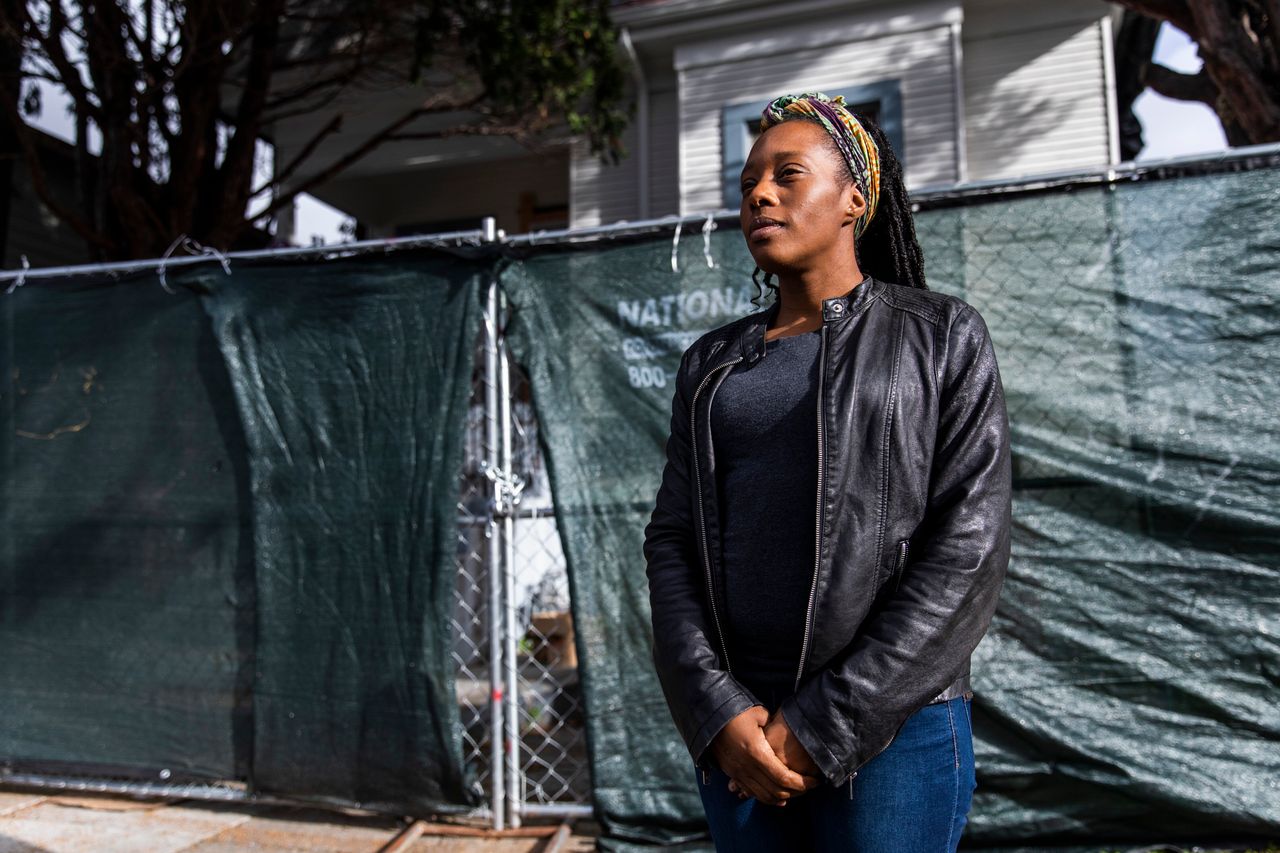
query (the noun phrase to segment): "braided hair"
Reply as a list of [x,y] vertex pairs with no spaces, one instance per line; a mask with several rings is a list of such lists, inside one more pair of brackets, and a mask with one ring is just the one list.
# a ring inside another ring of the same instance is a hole
[[[881,153],[881,196],[878,211],[855,246],[859,267],[867,274],[881,280],[928,290],[925,278],[923,254],[917,238],[910,202],[906,189],[901,166],[883,130],[865,117],[858,116],[859,120],[875,142]],[[841,171],[843,187],[853,180]]]
[[[878,150],[880,164],[879,197],[875,213],[861,235],[855,238],[855,255],[860,269],[868,276],[906,286],[928,289],[925,278],[923,255],[917,237],[901,166],[884,131],[864,115],[854,114]],[[829,133],[823,135],[827,147],[840,165],[836,173],[842,190],[855,183],[854,177],[845,165],[845,156],[835,138]],[[772,273],[765,274],[763,284],[758,277],[762,270],[757,266],[752,276],[758,291],[751,301],[757,305],[767,288],[777,298],[778,286]],[[806,120],[824,124],[818,117],[805,114],[786,115],[787,120]]]

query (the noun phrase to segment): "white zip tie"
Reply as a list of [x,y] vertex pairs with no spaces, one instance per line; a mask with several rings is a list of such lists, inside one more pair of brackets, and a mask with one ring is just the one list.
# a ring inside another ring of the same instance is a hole
[[180,234],[172,243],[162,256],[157,269],[159,281],[163,289],[170,294],[174,294],[177,292],[168,286],[166,275],[166,262],[168,258],[186,236],[185,234]]
[[682,221],[677,221],[673,239],[671,257],[671,265],[673,273],[679,273],[678,256],[678,249],[682,226]]
[[207,247],[201,246],[197,243],[202,254],[215,256],[218,259],[226,275],[231,275],[231,268],[230,259],[222,252],[212,247]]
[[716,230],[716,211],[710,210],[707,213],[707,222],[703,222],[703,256],[707,261],[707,269],[716,269],[716,260],[712,256],[712,232]]
[[711,254],[711,232],[717,228],[715,221],[713,211],[709,211],[707,218],[702,228],[704,247],[704,258],[709,269],[715,269],[716,265]]
[[158,276],[161,286],[170,294],[177,293],[167,284],[166,267],[165,262],[176,248],[180,245],[198,254],[213,256],[217,258],[221,264],[226,275],[231,275],[230,260],[225,254],[215,248],[205,246],[184,234],[180,234],[169,247],[163,255],[157,268]]
[[21,254],[22,272],[15,278],[13,282],[6,290],[6,295],[11,294],[19,287],[25,283],[25,279],[26,271],[30,268],[30,264],[26,254]]

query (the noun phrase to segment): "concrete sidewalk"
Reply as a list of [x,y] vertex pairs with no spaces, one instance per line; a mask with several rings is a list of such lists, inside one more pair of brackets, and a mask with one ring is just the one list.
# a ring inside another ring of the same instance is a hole
[[[133,799],[106,795],[55,796],[0,790],[0,853],[230,853],[247,849],[264,853],[374,853],[387,847],[407,827],[404,821],[386,817],[355,815],[302,807],[258,806],[249,804],[206,803],[188,800]],[[429,851],[436,853],[498,853],[536,853],[547,848],[551,836],[493,838],[434,835],[430,825],[426,833],[398,849],[402,852]],[[593,851],[596,825],[588,820],[576,821],[573,833],[559,851]],[[444,825],[450,827],[479,825],[460,822]]]

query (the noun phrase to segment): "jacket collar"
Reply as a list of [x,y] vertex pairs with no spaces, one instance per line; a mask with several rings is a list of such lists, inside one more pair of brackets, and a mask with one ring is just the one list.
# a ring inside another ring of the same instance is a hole
[[[861,312],[885,287],[884,283],[868,275],[844,295],[827,298],[822,302],[823,326],[829,326],[843,322]],[[753,362],[765,354],[765,333],[769,325],[776,317],[780,308],[780,301],[776,299],[769,308],[748,316],[737,337],[736,346],[726,347],[727,352],[736,352],[744,359]]]

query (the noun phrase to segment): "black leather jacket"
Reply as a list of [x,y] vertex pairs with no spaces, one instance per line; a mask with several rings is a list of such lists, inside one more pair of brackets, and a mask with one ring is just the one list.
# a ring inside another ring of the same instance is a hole
[[[984,320],[971,305],[953,296],[867,278],[844,296],[824,299],[820,349],[818,493],[813,507],[795,507],[813,513],[818,538],[803,644],[797,659],[797,691],[780,706],[786,722],[829,782],[840,786],[890,743],[908,716],[924,705],[968,692],[971,653],[989,627],[1009,561],[1011,514],[1011,466],[1006,406],[994,350]],[[716,389],[735,363],[766,357],[764,331],[778,308],[771,306],[704,334],[684,352],[677,372],[665,466],[644,543],[652,618],[654,663],[673,719],[696,764],[705,770],[712,760],[707,746],[729,720],[759,701],[735,679],[722,630],[724,599],[710,409]]]

